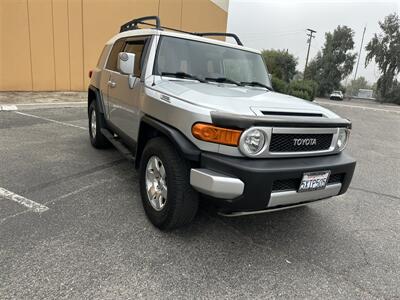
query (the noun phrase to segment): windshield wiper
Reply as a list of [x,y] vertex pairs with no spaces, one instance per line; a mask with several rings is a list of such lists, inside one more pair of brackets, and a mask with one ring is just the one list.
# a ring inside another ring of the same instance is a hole
[[214,81],[220,83],[229,83],[234,84],[240,86],[242,86],[243,85],[239,82],[232,79],[231,79],[224,77],[220,77],[216,78],[206,77],[205,80],[210,81]]
[[271,91],[272,91],[272,88],[266,85],[256,81],[252,81],[250,82],[240,82],[241,86],[242,85],[254,86],[263,87]]
[[203,83],[207,82],[205,80],[193,75],[189,74],[190,73],[180,72],[162,72],[161,75],[164,76],[172,76],[178,78],[180,78],[185,79],[183,78],[196,80]]

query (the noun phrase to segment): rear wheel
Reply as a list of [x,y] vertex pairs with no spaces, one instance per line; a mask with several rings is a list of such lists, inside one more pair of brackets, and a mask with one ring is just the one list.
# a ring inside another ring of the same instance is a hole
[[106,128],[105,124],[104,115],[100,113],[98,108],[97,101],[92,101],[89,107],[89,112],[88,110],[89,118],[89,133],[91,144],[96,148],[106,148],[110,146],[110,143],[102,133],[101,130],[102,128]]
[[182,157],[167,139],[160,137],[149,140],[145,148],[142,155],[140,167],[140,187],[143,206],[147,216],[152,223],[157,227],[164,230],[176,228],[187,224],[191,222],[195,216],[198,208],[198,193],[194,191],[189,182],[190,174],[190,163]]

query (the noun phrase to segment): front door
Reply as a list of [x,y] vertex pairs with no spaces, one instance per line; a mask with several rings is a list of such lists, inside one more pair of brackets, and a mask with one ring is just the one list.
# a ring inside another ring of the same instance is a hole
[[[149,41],[149,37],[137,37],[125,41],[120,52],[127,52],[136,54],[135,55],[134,83],[132,89],[129,85],[129,76],[122,74],[117,70],[110,72],[110,78],[108,82],[109,86],[108,92],[109,100],[109,115],[111,123],[115,126],[130,138],[136,141],[137,139],[139,127],[139,98],[142,86],[141,77],[143,62],[145,55],[145,46]],[[114,58],[118,60],[118,55]]]

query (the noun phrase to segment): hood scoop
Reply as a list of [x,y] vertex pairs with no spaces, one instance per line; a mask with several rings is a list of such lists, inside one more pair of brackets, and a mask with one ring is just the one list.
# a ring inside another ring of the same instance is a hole
[[324,117],[324,115],[320,113],[316,113],[300,112],[288,112],[272,111],[260,110],[261,114],[267,116],[285,116],[304,117]]
[[275,117],[281,117],[296,118],[300,117],[321,118],[326,118],[329,117],[323,113],[320,109],[313,109],[313,107],[308,108],[302,107],[297,108],[292,106],[290,107],[265,107],[253,106],[249,108],[258,116]]

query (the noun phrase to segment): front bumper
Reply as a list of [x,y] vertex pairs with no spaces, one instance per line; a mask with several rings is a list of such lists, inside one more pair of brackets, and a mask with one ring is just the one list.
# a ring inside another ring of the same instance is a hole
[[[191,184],[195,189],[213,199],[222,213],[250,212],[281,209],[342,194],[346,192],[353,176],[356,163],[354,159],[344,153],[327,156],[300,158],[270,159],[254,159],[230,157],[206,152],[201,154],[200,169],[191,169]],[[298,193],[297,189],[304,172],[330,170],[333,181],[328,183],[327,187],[323,190]]]

